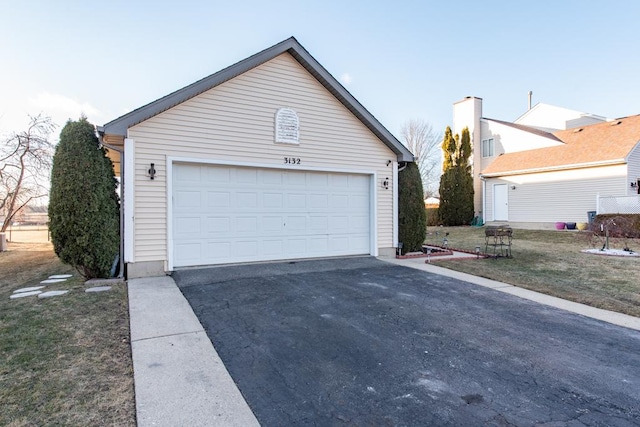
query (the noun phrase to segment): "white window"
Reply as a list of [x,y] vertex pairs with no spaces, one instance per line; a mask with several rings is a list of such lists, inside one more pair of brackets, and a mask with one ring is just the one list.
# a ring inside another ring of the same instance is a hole
[[494,139],[492,138],[488,138],[490,139],[486,139],[482,140],[482,157],[493,157],[494,155]]

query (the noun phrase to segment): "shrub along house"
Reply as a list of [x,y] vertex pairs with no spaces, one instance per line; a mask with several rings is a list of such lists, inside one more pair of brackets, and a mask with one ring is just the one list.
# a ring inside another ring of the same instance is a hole
[[123,185],[123,245],[128,277],[160,275],[178,268],[220,264],[352,255],[393,255],[397,246],[397,165],[413,161],[413,155],[294,39],[290,38],[257,54],[114,120],[97,129],[102,141],[109,150]]

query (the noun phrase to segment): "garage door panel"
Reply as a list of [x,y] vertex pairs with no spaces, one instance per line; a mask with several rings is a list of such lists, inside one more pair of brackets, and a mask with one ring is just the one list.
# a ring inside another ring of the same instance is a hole
[[184,234],[192,234],[196,236],[200,235],[202,232],[201,221],[200,217],[179,217],[175,222],[175,229],[177,233]]
[[202,259],[202,243],[198,242],[184,242],[182,243],[177,243],[175,246],[175,257],[176,263],[188,262],[193,259]]
[[258,219],[254,215],[249,217],[237,217],[236,222],[236,226],[235,231],[240,234],[252,233],[256,233],[258,229]]
[[323,234],[328,232],[328,216],[324,215],[313,215],[309,217],[309,228],[314,234],[319,233],[323,233]]
[[277,209],[279,210],[283,208],[283,193],[263,193],[263,207],[266,209]]
[[258,246],[258,242],[255,240],[249,240],[245,241],[239,240],[234,242],[233,247],[233,251],[232,257],[246,257],[250,259],[257,254]]
[[230,223],[231,225],[231,219],[228,217],[207,217],[205,221],[205,226],[202,233],[209,235],[227,235],[231,230]]
[[358,211],[367,210],[369,201],[369,198],[365,196],[353,196],[349,198],[349,209],[354,211]]
[[284,254],[288,257],[293,257],[300,256],[297,254],[306,253],[307,251],[307,245],[306,239],[302,238],[289,238],[285,240],[284,250]]
[[256,192],[240,192],[236,194],[236,201],[235,199],[237,209],[255,209],[258,205],[258,196]]
[[306,209],[307,205],[307,196],[304,194],[293,194],[289,193],[287,196],[287,208],[292,209]]
[[280,256],[283,252],[283,242],[281,238],[276,240],[263,240],[262,246],[263,254],[267,257]]
[[349,217],[345,215],[346,216],[331,216],[329,223],[329,234],[346,234],[349,229]]
[[362,216],[350,216],[349,219],[349,228],[352,232],[359,233],[367,233],[369,228],[368,217]]
[[282,171],[276,170],[263,170],[260,175],[260,179],[262,183],[268,185],[272,185],[280,187],[283,183],[283,176]]
[[193,183],[199,183],[202,181],[201,172],[201,167],[197,167],[185,168],[178,168],[174,169],[173,174],[173,178],[175,182],[180,183],[192,182]]
[[277,233],[282,233],[284,221],[284,218],[281,216],[266,216],[262,218],[262,231],[268,234]]
[[[213,260],[221,260],[223,261],[229,259],[231,255],[231,243],[227,242],[213,241],[214,242],[209,241],[204,245],[206,252],[205,251],[206,257],[202,261],[203,264],[209,261],[211,264]],[[220,261],[216,262],[220,264]]]
[[335,210],[344,210],[348,209],[349,201],[349,196],[346,194],[330,194],[330,201],[329,208]]
[[368,254],[370,250],[370,176],[283,170],[253,169],[240,167],[175,164],[173,184],[173,263],[175,267],[188,266],[357,254]]
[[257,178],[258,170],[250,168],[236,168],[232,170],[235,171],[236,177],[236,183],[243,185],[256,185],[258,180]]
[[205,166],[200,167],[205,170],[204,176],[204,180],[209,183],[218,186],[222,184],[227,184],[231,182],[231,168],[225,167],[209,168]]
[[181,207],[179,209],[186,210],[194,208],[199,208],[201,205],[201,195],[200,191],[183,191],[176,192],[175,200],[176,198],[176,205]]
[[230,192],[226,191],[208,191],[207,194],[207,199],[206,206],[213,208],[226,208],[230,207],[231,201],[231,196]]

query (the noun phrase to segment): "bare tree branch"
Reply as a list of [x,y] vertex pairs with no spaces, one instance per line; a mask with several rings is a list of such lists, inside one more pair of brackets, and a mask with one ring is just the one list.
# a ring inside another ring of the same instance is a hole
[[439,181],[441,158],[440,144],[442,140],[442,134],[434,131],[432,125],[421,119],[412,119],[402,125],[401,132],[401,137],[405,145],[413,154],[415,158],[422,178],[425,198],[437,194]]
[[50,118],[39,115],[30,118],[30,123],[25,131],[11,135],[8,139],[0,143],[0,219],[4,216],[0,232],[4,232],[11,223],[16,214],[35,198],[46,196],[48,179],[53,153],[53,145],[49,140],[49,136],[55,127]]

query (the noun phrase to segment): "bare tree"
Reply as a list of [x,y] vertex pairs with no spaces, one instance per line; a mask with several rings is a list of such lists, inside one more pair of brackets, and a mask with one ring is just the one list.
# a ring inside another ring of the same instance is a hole
[[30,123],[25,131],[13,134],[0,144],[0,212],[4,217],[0,232],[4,232],[12,222],[16,214],[25,206],[34,199],[46,196],[49,181],[48,176],[50,170],[53,151],[53,145],[49,140],[49,136],[55,127],[50,118],[39,115],[30,118]]
[[434,131],[432,125],[421,119],[412,119],[402,125],[401,132],[401,136],[405,145],[414,155],[422,179],[425,197],[436,195],[439,183],[439,177],[441,170],[441,155],[440,144],[442,140],[442,134]]

